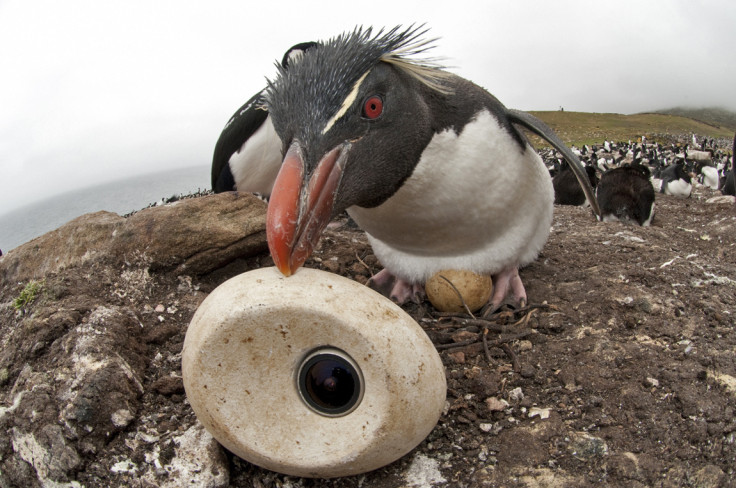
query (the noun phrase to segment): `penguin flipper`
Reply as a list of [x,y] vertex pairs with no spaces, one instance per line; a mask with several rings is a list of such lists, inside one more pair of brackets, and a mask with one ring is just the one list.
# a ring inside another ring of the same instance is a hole
[[511,122],[522,126],[548,141],[555,149],[561,153],[574,173],[586,196],[596,216],[600,219],[601,211],[586,172],[579,159],[572,152],[545,123],[528,113],[522,111],[511,109],[507,109],[507,116]]

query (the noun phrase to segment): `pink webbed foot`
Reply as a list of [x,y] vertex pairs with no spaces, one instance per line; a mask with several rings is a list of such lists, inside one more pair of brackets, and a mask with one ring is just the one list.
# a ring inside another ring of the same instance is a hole
[[527,297],[525,289],[521,279],[518,273],[518,267],[513,266],[504,269],[492,277],[494,289],[492,297],[489,301],[490,307],[490,313],[499,308],[511,295],[512,302],[516,305],[525,306],[527,301]]
[[421,303],[425,297],[425,293],[423,285],[410,283],[402,279],[398,278],[387,270],[384,269],[369,279],[368,286],[400,305],[405,303],[410,300],[416,303]]

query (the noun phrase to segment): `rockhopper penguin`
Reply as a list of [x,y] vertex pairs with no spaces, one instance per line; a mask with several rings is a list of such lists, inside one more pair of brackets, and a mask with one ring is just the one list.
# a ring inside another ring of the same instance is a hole
[[442,269],[465,269],[493,276],[495,290],[490,304],[497,307],[510,293],[517,302],[526,301],[526,293],[517,270],[535,259],[548,238],[553,212],[553,190],[547,167],[514,124],[523,126],[547,139],[566,158],[576,172],[596,215],[600,213],[586,174],[579,161],[545,124],[527,113],[506,109],[495,97],[469,81],[441,69],[432,59],[420,59],[435,41],[422,39],[428,30],[413,26],[376,32],[360,27],[331,39],[306,52],[298,63],[288,69],[280,67],[276,78],[269,81],[265,99],[275,130],[282,142],[283,162],[273,188],[267,212],[267,239],[276,267],[288,277],[306,261],[331,218],[345,210],[365,232],[384,270],[371,278],[376,285],[391,283],[390,297],[400,303],[421,297],[425,280]]
[[736,133],[734,137],[730,171],[727,172],[724,179],[724,184],[721,190],[723,195],[727,195],[736,196],[736,186],[734,176],[736,173]]
[[678,161],[665,168],[661,173],[662,181],[660,192],[668,195],[672,195],[680,197],[690,197],[692,190],[692,178],[685,168],[687,161]]
[[[216,144],[213,157],[211,177],[212,190],[217,193],[233,190],[258,193],[268,196],[281,164],[281,142],[275,133],[267,111],[264,106],[264,89],[256,94],[237,110],[225,126]],[[304,42],[291,47],[284,55],[281,65],[286,70],[290,63],[295,63],[305,51],[315,46],[316,42]]]
[[646,166],[636,163],[611,169],[602,175],[596,189],[596,194],[601,210],[600,220],[605,222],[610,221],[617,221],[633,223],[643,226],[649,226],[654,216],[655,200],[654,188],[650,180],[651,176],[650,170]]

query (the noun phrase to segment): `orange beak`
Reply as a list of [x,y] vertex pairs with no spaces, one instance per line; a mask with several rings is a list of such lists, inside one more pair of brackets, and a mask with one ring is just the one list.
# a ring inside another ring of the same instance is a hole
[[269,250],[276,266],[285,276],[290,276],[305,262],[318,242],[324,229],[331,219],[336,195],[343,171],[341,155],[346,154],[346,145],[338,146],[327,153],[321,160],[309,179],[305,178],[304,160],[298,143],[293,143],[286,154],[272,191],[268,206],[266,227]]

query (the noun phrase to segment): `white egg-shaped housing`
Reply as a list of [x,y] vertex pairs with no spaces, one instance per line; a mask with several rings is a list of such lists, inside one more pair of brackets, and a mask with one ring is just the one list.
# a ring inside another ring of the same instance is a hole
[[264,268],[238,275],[216,288],[201,304],[187,330],[182,357],[182,371],[187,397],[199,420],[222,445],[243,459],[270,470],[290,475],[325,478],[352,475],[373,470],[396,460],[417,446],[434,428],[444,407],[446,391],[444,369],[436,349],[418,324],[394,303],[363,285],[331,273],[305,268],[286,278],[275,268]]

